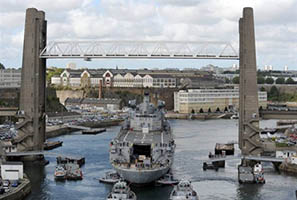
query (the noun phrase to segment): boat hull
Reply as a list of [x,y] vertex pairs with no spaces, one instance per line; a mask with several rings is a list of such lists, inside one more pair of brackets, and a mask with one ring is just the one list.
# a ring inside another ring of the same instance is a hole
[[134,184],[148,184],[153,182],[157,180],[163,176],[170,170],[170,166],[160,168],[156,169],[147,170],[141,169],[142,170],[128,168],[130,169],[118,167],[117,166],[113,166],[114,168],[121,177],[127,181]]

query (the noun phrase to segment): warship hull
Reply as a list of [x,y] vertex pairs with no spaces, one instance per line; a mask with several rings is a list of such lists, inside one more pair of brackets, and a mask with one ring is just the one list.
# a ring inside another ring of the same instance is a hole
[[170,166],[160,168],[156,169],[145,170],[131,169],[116,167],[114,165],[114,168],[121,177],[125,180],[131,183],[136,184],[143,185],[151,183],[157,180],[163,176],[170,170]]

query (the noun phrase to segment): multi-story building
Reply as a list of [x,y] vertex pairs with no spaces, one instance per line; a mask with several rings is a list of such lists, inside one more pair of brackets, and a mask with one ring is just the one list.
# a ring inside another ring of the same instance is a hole
[[15,69],[11,68],[13,69],[0,69],[0,88],[16,88],[20,87],[21,83],[21,69]]
[[220,84],[218,80],[214,79],[214,77],[206,72],[193,71],[177,70],[139,70],[117,69],[89,69],[81,70],[65,69],[58,78],[57,76],[52,77],[51,82],[52,85],[60,86],[79,87],[98,87],[100,81],[103,87],[112,87],[135,88],[174,88],[178,87],[185,88],[190,88],[205,87],[209,86],[214,87]]
[[[181,113],[190,113],[194,112],[197,113],[203,110],[203,112],[208,112],[209,110],[213,112],[218,110],[222,111],[229,110],[238,110],[239,106],[239,88],[233,89],[197,89],[181,90],[174,93],[174,111]],[[262,92],[258,92],[259,103],[259,107],[266,108],[267,106],[267,92]]]

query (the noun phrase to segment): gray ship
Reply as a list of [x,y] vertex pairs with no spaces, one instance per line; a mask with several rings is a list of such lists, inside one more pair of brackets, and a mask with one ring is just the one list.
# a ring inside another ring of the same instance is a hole
[[156,108],[149,100],[149,94],[145,93],[143,103],[136,106],[136,101],[134,100],[129,102],[131,109],[128,117],[125,121],[119,133],[110,143],[110,162],[119,175],[124,179],[135,184],[148,184],[158,179],[167,173],[170,169],[173,163],[175,147],[174,141],[170,126],[164,115],[164,111],[165,103],[162,101],[158,101],[158,105]]

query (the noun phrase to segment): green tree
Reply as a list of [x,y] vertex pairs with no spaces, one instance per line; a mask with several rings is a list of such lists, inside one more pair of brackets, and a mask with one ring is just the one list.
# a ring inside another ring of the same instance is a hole
[[265,78],[262,76],[258,76],[257,79],[257,83],[260,84],[264,84],[265,82]]
[[279,101],[279,95],[280,95],[279,91],[276,86],[272,86],[269,92],[268,93],[268,99],[272,101]]
[[56,68],[52,70],[48,70],[47,72],[46,79],[49,83],[51,81],[51,77],[56,76],[54,75],[59,75],[65,70],[61,68]]
[[5,69],[5,67],[1,62],[0,65],[0,69]]
[[285,84],[285,79],[282,77],[278,78],[277,78],[275,82],[277,83],[275,84]]
[[260,91],[266,91],[266,89],[262,86],[260,89]]
[[295,84],[295,81],[290,77],[284,82],[287,84]]
[[230,79],[226,78],[225,79],[225,83],[228,84],[230,83]]
[[239,76],[237,76],[232,79],[233,84],[239,84]]
[[268,84],[273,84],[274,83],[274,79],[270,77],[269,77],[265,79],[265,83]]

